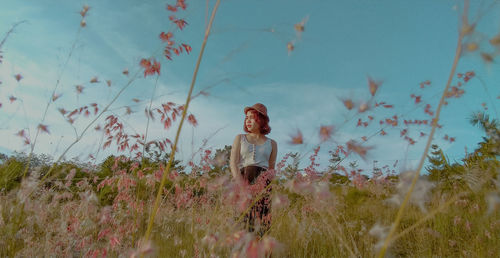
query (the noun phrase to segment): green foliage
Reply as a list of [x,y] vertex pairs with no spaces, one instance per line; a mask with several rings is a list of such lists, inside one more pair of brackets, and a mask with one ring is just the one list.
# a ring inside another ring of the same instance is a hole
[[480,166],[482,168],[486,167],[483,165],[489,166],[493,165],[498,167],[498,157],[500,154],[500,132],[499,125],[498,121],[494,119],[490,121],[489,116],[483,113],[479,112],[472,115],[470,121],[473,125],[477,125],[481,127],[485,133],[487,137],[483,137],[483,141],[479,143],[479,147],[472,153],[466,157],[464,161],[467,166],[476,165]]
[[331,173],[330,182],[334,184],[338,184],[343,185],[348,184],[350,181],[348,177],[344,175],[342,175],[338,173]]
[[113,185],[106,185],[97,190],[97,186],[105,179],[109,178],[113,176],[114,172],[124,169],[128,171],[128,169],[131,165],[132,161],[123,161],[124,156],[116,157],[112,155],[103,161],[100,165],[100,169],[95,173],[99,178],[95,186],[97,192],[97,196],[100,204],[104,206],[113,204],[112,203],[118,193],[116,189],[114,189]]
[[114,187],[107,185],[106,185],[99,190],[97,196],[98,196],[99,202],[102,206],[107,206],[112,204],[117,194],[117,191],[112,188]]
[[334,171],[338,169],[338,165],[342,162],[342,159],[338,153],[331,151],[329,151],[330,156],[329,163],[330,163],[328,167],[329,169],[329,171]]
[[432,148],[431,155],[428,156],[428,160],[431,165],[427,166],[426,169],[429,173],[429,179],[433,181],[441,181],[448,176],[445,172],[449,167],[450,167],[448,161],[445,156],[443,152],[439,147],[438,145],[434,144],[430,147]]
[[9,157],[5,154],[4,153],[0,153],[0,164],[5,162]]
[[28,216],[24,210],[24,205],[13,201],[11,208],[5,209],[0,209],[0,213],[1,219],[4,222],[0,224],[0,257],[12,257],[20,250],[24,248],[24,239],[18,237],[17,234],[20,230],[26,227],[26,220]]
[[428,156],[428,159],[431,165],[427,166],[426,169],[429,174],[429,180],[436,182],[438,182],[438,188],[442,191],[450,191],[454,188],[458,187],[463,188],[465,182],[460,178],[467,172],[462,165],[455,163],[450,165],[448,160],[441,149],[436,145],[434,144],[430,147],[432,148],[431,155]]
[[[143,156],[141,167],[159,168],[159,164],[168,164],[172,152],[167,152],[161,149],[158,142],[154,141],[146,145],[144,157]],[[182,171],[186,168],[180,165],[182,161],[174,159],[172,163],[172,170]]]
[[19,185],[23,176],[24,163],[14,158],[9,158],[4,164],[0,165],[0,191],[4,193],[8,192]]
[[345,197],[345,202],[348,207],[352,207],[363,204],[363,202],[367,201],[370,197],[370,193],[368,191],[359,189],[354,187],[350,187],[352,188],[349,188]]
[[[468,189],[478,190],[477,187],[483,183],[497,178],[497,171],[500,166],[498,159],[500,148],[500,132],[498,128],[498,122],[494,119],[490,121],[489,115],[479,112],[472,115],[470,121],[474,125],[479,125],[484,131],[487,137],[483,137],[483,141],[478,144],[478,148],[464,158],[461,163],[450,163],[440,148],[436,145],[432,145],[432,151],[428,158],[430,165],[425,168],[429,173],[429,179],[438,183],[438,189],[445,192],[458,191]],[[488,185],[492,186],[492,182]]]
[[[28,156],[23,153],[19,153],[15,152],[11,157],[9,157],[3,154],[0,158],[3,161],[0,165],[0,192],[6,193],[15,188],[19,185],[23,177],[24,170],[28,162]],[[34,169],[28,171],[26,176],[30,176],[33,172],[33,171],[37,171],[37,176],[40,177],[44,175],[48,171],[51,164],[52,157],[48,155],[43,154],[39,155],[33,154],[30,161],[30,167]]]
[[100,170],[96,172],[96,175],[98,175],[100,179],[105,179],[103,178],[109,177],[113,175],[113,171],[127,170],[130,168],[133,161],[124,161],[127,159],[123,155],[118,157],[111,155],[109,156],[100,165]]

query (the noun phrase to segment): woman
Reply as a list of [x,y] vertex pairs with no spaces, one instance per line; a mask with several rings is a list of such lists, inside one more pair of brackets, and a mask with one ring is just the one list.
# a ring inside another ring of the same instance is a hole
[[[270,133],[271,129],[268,124],[269,120],[267,113],[267,109],[262,103],[258,103],[250,107],[243,109],[246,116],[244,122],[244,130],[247,134],[240,134],[235,137],[231,150],[230,163],[231,172],[234,179],[238,182],[244,182],[251,185],[255,184],[256,180],[261,173],[267,170],[274,170],[277,153],[277,143],[273,140],[265,136]],[[270,188],[268,187],[266,194],[251,208],[249,214],[245,214],[245,223],[247,228],[250,232],[254,231],[256,217],[261,222],[259,234],[262,236],[269,228],[270,224]],[[266,187],[270,182],[270,180],[266,180]]]

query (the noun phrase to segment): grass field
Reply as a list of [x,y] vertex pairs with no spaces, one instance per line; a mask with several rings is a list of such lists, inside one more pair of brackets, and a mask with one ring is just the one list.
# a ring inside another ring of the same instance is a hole
[[[429,103],[423,109],[429,120],[405,120],[405,123],[429,126],[430,134],[420,136],[427,140],[418,165],[407,171],[394,171],[387,167],[364,171],[359,170],[354,159],[365,160],[372,147],[365,144],[371,137],[337,143],[337,149],[331,153],[328,169],[319,170],[316,159],[322,143],[316,145],[309,157],[310,164],[298,164],[297,158],[305,153],[290,153],[278,158],[277,169],[266,171],[253,186],[239,183],[231,178],[229,163],[230,146],[216,150],[203,146],[192,156],[200,154],[200,160],[182,161],[175,158],[184,120],[191,126],[198,126],[197,118],[188,109],[205,45],[220,1],[217,0],[207,24],[205,36],[185,104],[168,102],[155,107],[153,103],[162,62],[155,56],[140,59],[136,73],[122,72],[129,80],[108,103],[92,103],[69,110],[57,110],[75,130],[75,141],[64,147],[61,155],[54,160],[50,156],[37,154],[35,149],[39,135],[51,133],[46,118],[52,115],[49,108],[58,98],[59,79],[52,90],[43,116],[35,128],[19,130],[16,134],[30,151],[0,156],[0,257],[127,257],[441,257],[500,257],[500,165],[498,161],[500,150],[499,123],[485,112],[473,113],[470,123],[483,129],[484,139],[459,162],[450,162],[438,145],[432,145],[442,107],[452,98],[459,98],[465,93],[460,87],[476,76],[474,71],[457,72],[457,64],[465,52],[476,54],[490,64],[496,56],[476,51],[480,47],[474,40],[475,24],[468,21],[468,0],[463,8],[455,58],[440,100],[431,112]],[[145,105],[145,133],[128,133],[126,122],[108,109],[127,88],[142,75],[147,78],[156,78],[154,92]],[[95,157],[100,153],[89,153],[90,161],[65,160],[65,156],[91,128],[103,133],[98,150],[116,147],[118,152],[99,163]],[[342,100],[346,109],[357,113],[345,123],[359,119],[357,127],[367,127],[376,107],[393,108],[390,104],[373,101],[381,83],[368,77],[369,102],[355,104],[350,98]],[[269,189],[271,206],[270,227],[264,232],[258,220],[255,233],[245,230],[244,217]],[[191,45],[175,41],[173,32],[160,32],[159,39],[164,45],[163,56],[168,59],[191,51]],[[188,23],[172,14],[187,8],[184,0],[177,0],[176,4],[166,7],[177,35]],[[177,126],[175,139],[153,139],[148,134],[154,125],[166,130]],[[383,136],[398,125],[398,116],[379,121],[385,127],[374,134]],[[79,31],[84,30],[91,8],[85,4],[80,11]],[[333,126],[321,126],[318,135],[323,142],[331,139]],[[299,131],[291,137],[290,144],[304,144],[303,134]],[[500,49],[500,35],[487,39],[491,47]],[[0,44],[0,51],[8,38],[22,22],[13,25]],[[404,128],[399,135],[411,145],[415,143]],[[300,33],[304,32],[304,21],[293,27]],[[78,84],[75,89],[77,95],[83,93],[84,87]],[[77,131],[73,123],[77,120],[84,125]],[[421,103],[420,96],[412,95],[412,102]],[[10,104],[23,98],[10,95]],[[77,39],[66,57],[71,59]],[[14,76],[18,83],[24,78],[20,73]],[[358,116],[370,114],[365,122]],[[91,78],[89,83],[99,83],[98,78]],[[273,182],[268,186],[264,183],[267,178]],[[421,82],[422,89],[431,82]],[[293,51],[294,47],[288,43],[288,50]],[[455,141],[446,135],[448,142]]]

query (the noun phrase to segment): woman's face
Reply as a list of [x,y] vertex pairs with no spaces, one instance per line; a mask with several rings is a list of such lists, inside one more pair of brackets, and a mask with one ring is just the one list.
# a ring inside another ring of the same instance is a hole
[[254,133],[259,133],[260,131],[259,125],[257,122],[257,118],[253,111],[247,111],[245,121],[245,125],[248,131]]

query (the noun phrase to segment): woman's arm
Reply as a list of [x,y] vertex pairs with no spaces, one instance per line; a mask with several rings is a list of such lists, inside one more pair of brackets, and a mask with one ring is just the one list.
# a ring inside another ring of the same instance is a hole
[[276,141],[272,140],[271,142],[272,146],[272,150],[269,161],[269,169],[275,169],[275,165],[277,154],[277,145]]
[[231,173],[234,179],[238,181],[242,178],[241,177],[238,167],[238,165],[240,158],[240,141],[241,135],[237,135],[234,140],[233,144],[232,145],[230,159],[230,167]]

